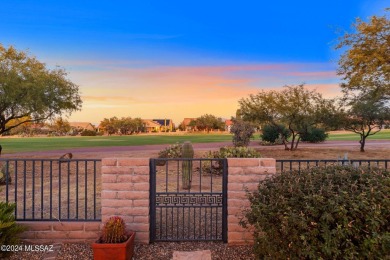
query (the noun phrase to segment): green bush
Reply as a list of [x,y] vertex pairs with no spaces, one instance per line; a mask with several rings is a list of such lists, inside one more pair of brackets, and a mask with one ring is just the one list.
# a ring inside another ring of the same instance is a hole
[[301,141],[315,143],[323,142],[328,138],[328,134],[326,133],[324,129],[316,128],[311,128],[313,129],[309,129],[307,132],[303,133],[300,134],[301,140]]
[[95,136],[97,135],[96,131],[92,130],[84,130],[79,134],[82,136]]
[[259,183],[258,191],[249,195],[251,206],[241,224],[245,226],[254,226],[255,247],[256,258],[265,259],[382,259],[389,256],[390,248],[390,172],[377,169],[366,169],[338,166],[330,166],[326,168],[315,168],[298,173],[280,174]]
[[[158,155],[158,158],[181,158],[182,156],[182,146],[180,143],[176,143],[176,144],[171,145],[160,151]],[[165,161],[157,161],[157,165],[161,166],[165,165]]]
[[232,126],[230,131],[233,135],[233,145],[236,147],[244,146],[248,146],[250,142],[250,138],[252,137],[254,132],[255,132],[254,127],[251,123],[240,120],[236,120]]
[[[215,159],[234,158],[260,158],[261,154],[252,148],[244,147],[221,147],[219,151],[210,151],[206,152],[203,156],[203,158]],[[216,161],[211,164],[211,162],[205,161],[204,161],[202,165],[202,171],[205,172],[209,173],[211,172],[217,174],[221,174],[223,169],[222,170],[222,165],[217,161]]]
[[182,146],[180,143],[176,143],[176,144],[171,145],[164,149],[159,152],[158,157],[159,158],[181,158],[182,156]]
[[261,137],[262,141],[268,142],[271,143],[277,143],[279,138],[280,140],[282,136],[283,137],[286,139],[291,135],[290,132],[285,126],[281,125],[276,126],[272,125],[264,125],[262,129],[262,133]]
[[[11,204],[4,202],[0,202],[0,246],[5,245],[14,245],[18,244],[19,240],[18,235],[27,229],[25,227],[20,225],[15,222],[14,212],[15,208],[15,204]],[[10,253],[0,250],[0,258],[3,258]]]
[[202,157],[207,158],[215,159],[226,158],[260,158],[261,154],[254,149],[253,148],[243,147],[221,147],[219,151],[209,151]]

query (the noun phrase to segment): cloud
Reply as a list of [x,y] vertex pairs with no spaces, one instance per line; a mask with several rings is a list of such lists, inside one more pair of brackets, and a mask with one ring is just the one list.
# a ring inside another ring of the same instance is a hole
[[83,110],[75,114],[76,117],[93,117],[98,121],[97,117],[126,116],[149,118],[162,117],[173,118],[176,122],[185,117],[199,116],[208,113],[227,118],[233,115],[238,107],[238,100],[250,94],[254,94],[263,89],[268,90],[277,90],[286,85],[295,85],[305,82],[308,88],[316,89],[327,97],[333,97],[339,93],[337,77],[331,65],[322,63],[315,64],[295,63],[276,63],[242,64],[211,66],[137,66],[130,62],[113,61],[92,63],[85,61],[85,65],[79,65],[91,68],[94,66],[98,69],[72,71],[70,75],[72,81],[79,85],[84,102]]

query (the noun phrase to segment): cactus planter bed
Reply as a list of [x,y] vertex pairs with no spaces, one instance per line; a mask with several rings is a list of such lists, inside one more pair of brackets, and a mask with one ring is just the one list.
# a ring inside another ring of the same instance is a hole
[[133,256],[134,252],[134,246],[135,232],[126,232],[124,220],[120,217],[114,216],[108,219],[104,226],[102,231],[102,235],[96,243],[92,244],[93,251],[95,260],[131,260]]
[[100,239],[96,242],[92,244],[93,253],[94,257],[94,260],[107,260],[111,259],[120,260],[128,260],[132,259],[134,250],[134,246],[135,232],[130,232],[128,235],[129,237],[125,242],[121,243],[114,243],[112,244],[102,243]]

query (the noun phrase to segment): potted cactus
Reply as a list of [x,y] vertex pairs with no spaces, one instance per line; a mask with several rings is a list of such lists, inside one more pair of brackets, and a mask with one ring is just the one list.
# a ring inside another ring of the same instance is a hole
[[102,236],[94,243],[92,245],[93,252],[95,260],[108,260],[112,259],[119,260],[128,260],[132,259],[134,250],[134,244],[135,232],[126,232],[124,220],[120,217],[114,216],[110,218],[105,224],[102,231]]

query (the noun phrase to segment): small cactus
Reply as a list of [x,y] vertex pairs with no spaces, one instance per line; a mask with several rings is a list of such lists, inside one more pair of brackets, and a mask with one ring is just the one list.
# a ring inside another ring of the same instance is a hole
[[[192,174],[192,160],[184,160],[182,163],[182,188],[185,189],[189,189],[191,188]],[[194,150],[192,146],[191,142],[188,141],[183,143],[182,150],[182,158],[188,158],[192,159],[194,156]]]
[[103,228],[102,235],[102,243],[121,243],[127,240],[128,237],[126,233],[124,220],[120,217],[116,216],[114,216],[109,218],[109,219],[105,224]]
[[7,167],[6,165],[2,165],[0,168],[0,185],[6,185],[8,181],[8,184],[11,184],[12,180],[10,173],[13,169],[13,168],[10,164],[7,169]]

